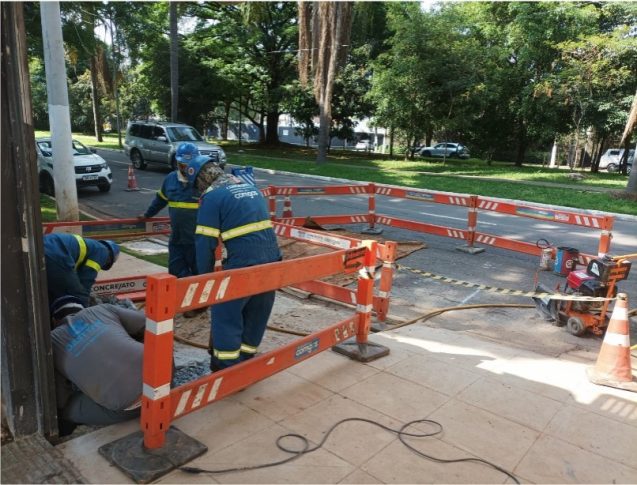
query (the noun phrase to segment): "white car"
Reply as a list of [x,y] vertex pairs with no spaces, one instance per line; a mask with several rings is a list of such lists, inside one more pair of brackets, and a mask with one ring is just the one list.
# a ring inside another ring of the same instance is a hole
[[[77,187],[92,186],[97,186],[101,192],[109,192],[112,182],[112,172],[106,161],[100,156],[96,154],[95,149],[89,149],[77,140],[72,140],[73,148],[73,157]],[[55,192],[53,173],[53,167],[52,144],[50,138],[37,138],[36,145],[40,192],[54,196]]]
[[[617,172],[619,168],[619,164],[625,149],[614,148],[610,148],[604,153],[600,159],[599,167],[600,171],[605,169],[609,172]],[[628,157],[628,166],[630,167],[634,161],[635,149],[630,149]]]
[[443,142],[430,147],[426,147],[420,148],[419,154],[423,157],[438,157],[455,158],[466,159],[470,158],[470,154],[468,148],[461,144],[457,143]]

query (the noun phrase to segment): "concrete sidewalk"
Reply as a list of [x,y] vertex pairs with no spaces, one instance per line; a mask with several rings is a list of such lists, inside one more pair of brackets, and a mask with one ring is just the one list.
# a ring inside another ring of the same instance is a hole
[[[424,453],[446,459],[471,457],[485,459],[516,475],[522,483],[637,483],[637,394],[593,385],[588,380],[584,371],[597,357],[601,340],[576,338],[560,329],[532,319],[532,309],[498,309],[478,315],[475,310],[449,313],[425,322],[371,335],[370,340],[390,347],[391,355],[365,365],[328,350],[234,395],[173,422],[176,427],[208,446],[208,452],[187,465],[212,470],[269,463],[288,457],[274,444],[280,435],[297,432],[315,445],[338,420],[357,416],[397,429],[409,421],[428,418],[438,422],[445,428],[441,436],[406,440]],[[238,473],[192,475],[176,470],[157,481],[166,483],[513,483],[504,473],[477,462],[442,464],[417,456],[400,442],[396,435],[364,422],[349,422],[335,429],[321,449],[283,465]],[[99,447],[139,429],[139,419],[124,424],[102,428],[55,447],[90,483],[131,483],[130,479],[98,454]],[[441,288],[437,281],[414,279],[413,275],[399,271],[394,282],[390,314],[405,321],[435,308],[467,301],[474,291],[457,287]],[[295,318],[308,326],[334,323],[353,314],[350,308],[333,307],[321,310],[316,301],[293,301],[280,294],[271,321],[276,325]],[[124,254],[111,271],[100,273],[101,278],[162,272],[166,269]],[[406,257],[407,264],[416,264],[419,257],[442,259],[441,251],[430,246],[426,253]],[[277,348],[284,338],[268,330],[262,350]],[[432,427],[420,424],[415,429],[431,432]]]
[[[210,451],[188,464],[210,470],[272,462],[287,457],[275,446],[276,437],[291,432],[302,434],[314,444],[341,418],[360,417],[397,429],[407,421],[426,418],[438,421],[445,429],[439,438],[407,439],[416,448],[441,459],[479,457],[514,473],[522,482],[545,483],[637,483],[637,394],[591,385],[584,374],[588,358],[576,352],[555,358],[447,330],[415,325],[371,336],[372,340],[391,348],[390,356],[362,365],[329,350],[224,400],[215,403],[174,423],[178,428],[207,445]],[[395,435],[365,423],[353,422],[337,428],[320,450],[283,465],[240,473],[191,475],[177,470],[160,479],[158,483],[512,483],[503,473],[477,462],[442,464],[419,457],[403,446]],[[102,429],[67,442],[57,447],[91,483],[128,483],[130,479],[106,462],[96,451],[102,445],[139,429],[137,421]]]

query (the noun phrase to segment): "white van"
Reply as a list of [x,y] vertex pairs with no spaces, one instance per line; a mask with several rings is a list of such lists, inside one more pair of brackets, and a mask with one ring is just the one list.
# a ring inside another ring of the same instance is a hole
[[[625,149],[614,148],[610,148],[604,153],[600,159],[599,169],[602,170],[606,169],[609,172],[617,172],[619,168],[619,164]],[[635,150],[630,148],[628,158],[628,164],[631,165],[634,159]]]

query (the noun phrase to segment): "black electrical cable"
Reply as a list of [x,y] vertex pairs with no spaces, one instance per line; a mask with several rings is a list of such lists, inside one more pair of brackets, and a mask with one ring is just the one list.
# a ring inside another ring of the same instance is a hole
[[[291,433],[279,436],[276,441],[276,446],[282,451],[293,455],[289,457],[278,461],[258,465],[212,470],[186,466],[178,468],[182,471],[193,474],[204,473],[219,474],[246,471],[271,467],[287,463],[298,458],[303,455],[320,449],[334,430],[341,424],[352,421],[359,421],[374,425],[397,435],[402,444],[419,456],[440,463],[449,463],[472,462],[485,464],[506,475],[519,485],[520,483],[514,475],[506,470],[486,460],[479,458],[442,459],[427,454],[417,449],[405,441],[405,437],[423,438],[435,436],[441,434],[444,427],[436,421],[428,419],[421,419],[408,422],[397,430],[371,420],[363,418],[346,418],[335,423],[324,435],[320,442],[312,448],[307,438],[295,433]],[[437,429],[428,433],[417,433],[404,431],[409,427],[421,423],[433,424]],[[291,449],[283,445],[282,441],[287,438],[297,438],[302,444],[302,450]]]

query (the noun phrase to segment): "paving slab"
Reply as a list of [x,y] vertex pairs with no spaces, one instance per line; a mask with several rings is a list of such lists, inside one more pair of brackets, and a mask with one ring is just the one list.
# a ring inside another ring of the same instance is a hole
[[526,477],[535,483],[637,483],[637,470],[584,449],[549,435],[544,435],[538,439],[515,470],[516,474]]
[[[634,423],[637,394],[593,385],[586,379],[585,368],[592,363],[586,354],[557,358],[463,332],[416,324],[370,336],[373,340],[392,349],[388,358],[365,364],[356,362],[329,350],[174,422],[175,426],[208,446],[209,452],[192,461],[189,465],[210,469],[251,465],[279,459],[286,455],[275,446],[276,439],[286,433],[299,433],[316,445],[337,421],[357,416],[396,429],[413,419],[436,419],[445,429],[438,437],[405,439],[424,454],[445,458],[482,458],[517,474],[523,483],[582,483],[605,482],[629,483],[637,481],[637,427]],[[511,483],[504,474],[483,464],[472,462],[445,464],[426,459],[403,447],[396,435],[365,422],[348,422],[335,429],[320,450],[286,464],[270,468],[223,475],[211,474],[191,475],[177,470],[162,478],[158,483]],[[58,446],[59,451],[92,483],[126,483],[128,478],[97,454],[98,447],[137,429],[138,421],[101,429]],[[413,429],[429,429],[423,423]]]

